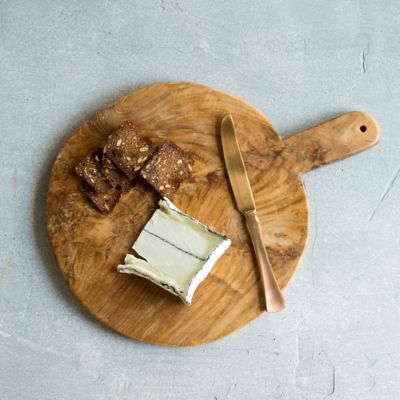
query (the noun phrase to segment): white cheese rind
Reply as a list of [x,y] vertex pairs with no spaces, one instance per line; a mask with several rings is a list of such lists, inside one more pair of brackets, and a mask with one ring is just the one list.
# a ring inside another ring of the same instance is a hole
[[159,203],[160,208],[156,210],[152,217],[146,225],[136,241],[133,248],[142,259],[129,254],[125,257],[124,264],[117,266],[118,272],[134,274],[150,280],[159,286],[178,296],[187,304],[191,304],[193,295],[198,286],[206,277],[218,259],[230,245],[231,241],[225,236],[210,229],[203,224],[179,210],[169,199],[163,198]]

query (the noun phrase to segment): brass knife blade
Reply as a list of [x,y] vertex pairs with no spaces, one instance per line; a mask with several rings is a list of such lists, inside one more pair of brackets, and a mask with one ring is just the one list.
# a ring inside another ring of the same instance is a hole
[[229,114],[223,118],[221,125],[221,138],[224,157],[228,174],[232,189],[238,209],[244,214],[251,211],[255,211],[255,204],[249,181],[239,146],[237,139],[233,120],[231,115]]

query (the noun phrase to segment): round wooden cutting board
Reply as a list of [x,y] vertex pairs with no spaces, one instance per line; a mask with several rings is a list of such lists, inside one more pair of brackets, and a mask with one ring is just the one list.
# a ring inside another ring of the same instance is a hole
[[[77,129],[59,152],[52,170],[47,199],[47,223],[50,240],[59,265],[73,292],[92,314],[108,326],[129,337],[152,343],[183,346],[210,342],[229,334],[250,322],[263,312],[263,299],[256,262],[242,216],[235,207],[224,165],[219,135],[221,118],[228,113],[233,114],[239,143],[247,169],[272,266],[280,286],[285,287],[295,271],[306,243],[308,230],[308,211],[305,193],[299,174],[311,169],[343,158],[372,146],[378,139],[378,129],[373,119],[362,113],[350,113],[283,141],[262,113],[241,99],[214,89],[196,84],[178,82],[157,84],[141,89],[119,99],[84,123]],[[180,209],[212,228],[227,235],[233,241],[231,246],[196,292],[191,307],[185,306],[181,300],[146,280],[132,275],[118,274],[116,269],[157,207],[158,195],[142,181],[138,180],[134,189],[124,196],[111,214],[102,216],[83,199],[79,191],[79,180],[72,170],[80,160],[100,146],[110,132],[126,120],[133,120],[140,132],[159,144],[171,140],[194,155],[195,162],[192,178],[182,184],[172,200]]]

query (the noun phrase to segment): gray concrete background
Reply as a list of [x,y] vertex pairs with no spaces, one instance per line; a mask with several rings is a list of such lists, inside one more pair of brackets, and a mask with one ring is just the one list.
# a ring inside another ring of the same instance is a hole
[[[400,295],[400,213],[399,208],[400,176],[400,3],[396,1],[188,1],[180,0],[128,1],[42,1],[0,0],[0,124],[1,162],[0,227],[0,399],[141,399],[222,399],[319,400],[328,399],[396,400],[400,398]],[[44,205],[50,165],[62,143],[82,121],[121,95],[143,85],[166,80],[195,81],[234,93],[250,102],[266,113],[283,137],[340,113],[358,109],[370,112],[380,123],[383,138],[376,148],[342,162],[304,176],[311,208],[311,231],[309,245],[298,272],[286,292],[289,308],[279,315],[265,315],[236,334],[218,342],[195,348],[164,348],[135,342],[106,329],[87,313],[69,291],[51,253],[45,232]]]

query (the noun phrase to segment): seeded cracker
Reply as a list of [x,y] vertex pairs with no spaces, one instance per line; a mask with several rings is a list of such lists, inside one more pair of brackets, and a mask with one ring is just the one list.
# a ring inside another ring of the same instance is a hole
[[129,179],[126,175],[121,172],[108,157],[103,154],[101,161],[101,171],[109,183],[113,188],[117,188],[121,189],[122,193],[126,193],[132,188],[134,184],[133,180]]
[[155,150],[155,147],[149,139],[139,134],[134,124],[130,121],[126,121],[110,134],[104,147],[104,153],[128,178],[133,179],[139,172],[145,163]]
[[120,198],[121,192],[119,189],[112,188],[111,187],[107,193],[99,193],[94,191],[92,187],[85,183],[87,182],[82,182],[80,189],[82,194],[98,209],[101,213],[106,214],[112,211],[112,210]]
[[163,196],[169,197],[178,189],[181,182],[188,178],[190,176],[194,161],[190,155],[175,144],[173,143],[166,143],[160,148],[141,171],[140,173],[143,178],[155,189]]
[[106,178],[101,171],[101,162],[102,152],[98,151],[88,156],[78,164],[76,165],[75,170],[76,174],[80,177],[84,179],[89,186],[96,192],[101,193],[109,191],[110,187]]

